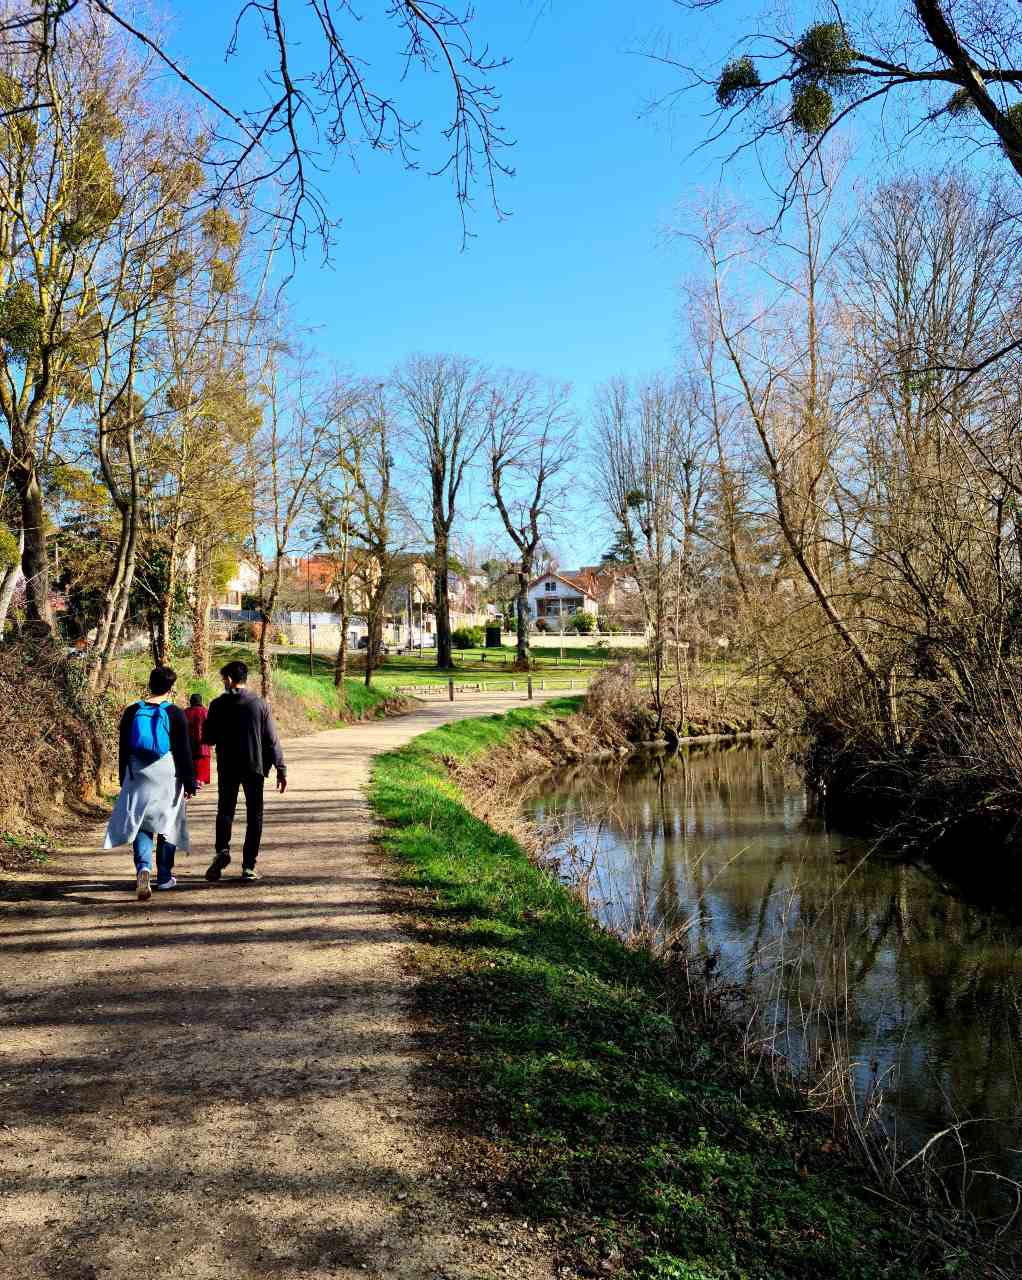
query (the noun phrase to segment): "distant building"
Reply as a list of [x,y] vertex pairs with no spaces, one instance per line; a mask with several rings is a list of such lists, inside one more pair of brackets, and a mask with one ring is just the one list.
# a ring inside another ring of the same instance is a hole
[[578,612],[587,612],[598,616],[599,606],[595,589],[589,581],[551,570],[530,582],[527,593],[530,618],[535,621],[543,620],[559,628],[562,622]]
[[241,609],[243,597],[255,594],[259,586],[259,567],[251,561],[241,559],[232,578],[228,581],[219,597],[214,603],[214,607],[220,608]]

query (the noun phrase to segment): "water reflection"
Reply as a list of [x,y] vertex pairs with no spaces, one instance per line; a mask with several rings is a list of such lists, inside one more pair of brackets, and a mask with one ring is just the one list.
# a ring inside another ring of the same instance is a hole
[[[684,924],[693,953],[749,983],[760,1004],[788,1031],[784,1049],[798,1060],[807,1052],[791,1010],[826,1010],[827,1019],[810,1018],[810,1028],[839,1025],[863,1096],[878,1076],[886,1085],[885,1120],[913,1150],[952,1120],[984,1120],[962,1130],[975,1166],[1021,1179],[1022,928],[1007,915],[972,904],[928,869],[870,857],[867,843],[824,830],[799,782],[767,748],[754,746],[689,753],[545,778],[526,799],[529,814],[561,823],[558,851],[566,867],[592,866],[591,890],[595,912],[616,929]],[[969,1197],[976,1208],[993,1213],[1016,1203],[1004,1184],[988,1177],[970,1180]],[[960,1149],[949,1141],[940,1153],[950,1169],[961,1160]]]

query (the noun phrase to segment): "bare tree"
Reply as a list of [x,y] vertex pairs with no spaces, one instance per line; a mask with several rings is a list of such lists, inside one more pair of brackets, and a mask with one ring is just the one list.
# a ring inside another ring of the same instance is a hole
[[[321,478],[332,461],[333,424],[325,396],[317,395],[308,371],[299,360],[286,361],[280,351],[272,354],[260,378],[259,395],[265,421],[248,446],[248,473],[253,484],[252,523],[248,551],[259,567],[259,597],[262,622],[257,646],[262,696],[270,697],[272,679],[268,645],[274,613],[281,588],[287,556],[294,552],[294,544],[314,519],[314,498]],[[268,543],[269,556],[262,553]]]
[[592,461],[598,496],[616,531],[627,569],[638,591],[649,636],[648,658],[657,732],[663,727],[666,707],[665,687],[672,606],[687,574],[686,547],[694,533],[703,486],[692,481],[706,451],[701,421],[684,381],[653,378],[633,393],[623,379],[614,380],[600,390],[595,407],[595,435]]
[[452,530],[466,474],[485,438],[486,383],[476,362],[456,355],[414,356],[394,375],[394,385],[399,397],[416,468],[424,463],[428,477],[430,514],[433,538],[434,604],[436,615],[438,669],[452,669],[449,581]]
[[[911,5],[878,12],[875,6],[832,4],[825,19],[795,31],[774,14],[749,26],[733,56],[712,76],[693,70],[667,48],[660,55],[685,73],[689,84],[713,88],[721,119],[713,137],[718,137],[737,121],[751,126],[748,144],[800,136],[805,141],[804,162],[811,166],[828,136],[853,114],[864,120],[864,108],[890,97],[909,98],[919,105],[914,126],[925,123],[953,128],[957,144],[974,120],[988,137],[992,133],[1009,164],[1022,175],[1022,116],[1017,95],[1022,82],[1022,32],[1013,16],[993,0],[964,5],[915,0]],[[686,0],[687,7],[702,11],[716,6],[720,0]],[[795,174],[789,173],[785,202],[796,200]]]
[[576,453],[577,422],[568,408],[568,387],[542,383],[531,375],[507,374],[491,389],[486,408],[488,457],[492,497],[506,532],[516,547],[516,664],[524,670],[529,665],[528,589],[539,547],[564,515],[568,492],[568,469]]
[[[507,64],[476,39],[473,12],[460,12],[440,0],[397,0],[384,6],[382,15],[401,44],[395,61],[404,97],[398,98],[370,78],[373,65],[358,42],[359,17],[345,0],[314,0],[299,34],[293,32],[284,0],[237,3],[226,58],[243,57],[250,71],[245,84],[261,88],[265,99],[252,105],[228,98],[197,82],[171,53],[162,28],[122,0],[29,0],[0,8],[0,38],[28,60],[45,50],[73,48],[83,29],[101,22],[122,33],[162,66],[213,116],[216,146],[212,159],[221,191],[242,195],[270,183],[283,193],[283,202],[272,207],[269,216],[282,219],[293,251],[302,251],[311,232],[328,244],[339,215],[327,207],[314,179],[317,170],[364,146],[397,155],[407,168],[416,168],[423,139],[419,113],[409,100],[418,77],[437,74],[447,83],[449,113],[434,135],[436,149],[427,162],[430,171],[451,177],[463,222],[474,187],[480,180],[496,205],[496,179],[511,172],[500,156],[507,144],[496,118],[500,96],[491,78]],[[22,104],[1,103],[0,118],[16,115]],[[32,97],[33,103],[48,97],[42,85]]]
[[382,387],[378,388],[342,416],[338,465],[347,478],[350,508],[340,532],[351,564],[350,572],[366,613],[367,631],[365,685],[370,686],[382,645],[383,626],[392,589],[400,579],[413,527],[394,485],[395,458],[392,450],[397,429],[393,410]]

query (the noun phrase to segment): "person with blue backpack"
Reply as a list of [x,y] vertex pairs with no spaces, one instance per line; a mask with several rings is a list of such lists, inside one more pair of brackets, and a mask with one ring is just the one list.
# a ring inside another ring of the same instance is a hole
[[178,883],[172,873],[177,849],[188,850],[189,838],[185,801],[196,794],[197,784],[185,713],[171,701],[171,692],[178,676],[170,667],[162,666],[153,669],[148,680],[149,696],[127,707],[121,716],[119,740],[119,769],[121,789],[107,828],[104,847],[108,849],[131,843],[134,855],[137,899],[144,901],[151,898],[154,843],[156,858],[156,890],[170,890]]

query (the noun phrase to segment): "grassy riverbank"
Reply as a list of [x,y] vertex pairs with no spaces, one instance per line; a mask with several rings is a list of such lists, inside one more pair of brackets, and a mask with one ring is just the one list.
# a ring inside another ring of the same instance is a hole
[[370,793],[375,810],[388,824],[383,840],[422,891],[412,894],[412,915],[420,937],[421,990],[438,1057],[429,1078],[448,1090],[451,1108],[468,1134],[488,1149],[477,1165],[490,1171],[490,1196],[507,1195],[531,1220],[545,1223],[581,1271],[658,1280],[773,1280],[784,1277],[855,1280],[994,1276],[944,1222],[890,1203],[871,1188],[863,1170],[794,1094],[786,1095],[743,1071],[730,1030],[684,1007],[665,968],[599,929],[555,877],[533,865],[515,842],[473,816],[448,774],[447,764],[502,745],[514,734],[571,708],[565,700],[441,728],[378,760]]

